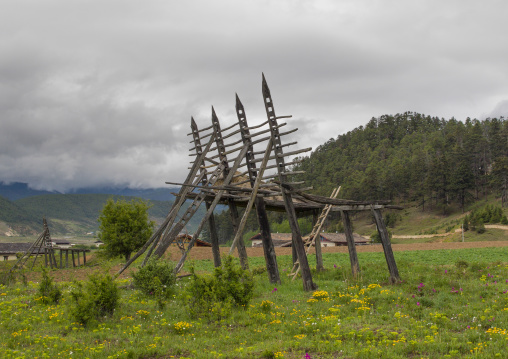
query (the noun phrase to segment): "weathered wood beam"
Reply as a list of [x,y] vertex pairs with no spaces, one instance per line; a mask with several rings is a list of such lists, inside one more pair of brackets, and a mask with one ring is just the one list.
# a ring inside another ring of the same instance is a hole
[[[209,130],[213,128],[213,126],[208,126],[208,127],[200,129],[201,130],[197,130],[195,131],[202,132]],[[195,132],[194,128],[192,132],[187,134],[187,136],[190,136],[194,134]],[[191,141],[192,144],[195,141]]]
[[[186,200],[186,195],[191,191],[190,187],[182,187],[179,192],[178,200],[174,202],[172,207],[169,213],[160,227],[135,255],[124,265],[116,275],[118,276],[152,245],[144,261],[145,264],[151,254],[162,238],[167,231],[167,228],[172,226],[180,208]],[[184,183],[192,183],[198,171],[200,166],[213,143],[214,139],[213,135],[205,148],[195,161]]]
[[[313,282],[303,242],[298,223],[295,209],[291,195],[291,193],[283,188],[281,188],[283,196],[283,200],[288,216],[288,220],[291,228],[293,239],[293,244],[297,254],[302,275],[303,287],[305,291],[311,291],[317,289],[317,285]],[[273,102],[266,80],[263,73],[262,86],[263,100],[270,127],[272,139],[274,142],[276,156],[275,156],[277,163],[279,166],[278,170],[280,175],[279,178],[280,182],[286,182],[286,175],[282,174],[280,169],[284,168],[284,158],[289,154],[283,154],[281,146],[282,144],[280,138],[276,118]],[[295,151],[293,153],[304,152]]]
[[[250,198],[255,198],[255,207],[261,234],[263,249],[268,276],[271,283],[281,283],[279,271],[273,241],[271,236],[269,223],[264,199],[253,196]],[[236,94],[236,105],[235,107],[239,124],[240,124],[242,140],[249,145],[249,150],[246,154],[246,160],[250,184],[253,189],[255,187],[258,176],[257,170],[254,170],[254,164],[250,162],[254,157],[254,152],[253,147],[254,143],[260,143],[263,139],[256,141],[252,141],[246,116],[244,107],[239,98]],[[269,143],[272,142],[271,135],[268,139]],[[260,187],[261,183],[256,185]],[[263,168],[267,166],[260,166]]]
[[[205,215],[188,245],[187,249],[176,266],[174,270],[175,274],[179,272],[182,268],[186,258],[188,254],[194,245],[200,234],[203,228],[204,224],[212,213],[225,191],[221,190],[216,194],[214,199],[210,206],[210,208]],[[236,159],[234,164],[230,171],[230,172],[224,180],[224,184],[229,184],[242,159],[243,159],[248,150],[248,146],[247,144]],[[159,252],[159,259],[161,255]]]
[[[227,160],[226,153],[223,139],[226,137],[222,135],[220,124],[217,116],[212,106],[212,120],[214,132],[216,136],[217,151],[219,152],[219,156],[220,160],[224,162],[226,166],[224,174],[228,176],[230,171],[227,165]],[[233,226],[234,232],[237,232],[239,225],[239,217],[238,210],[235,203],[233,199],[228,199],[228,204],[231,221]],[[241,265],[243,269],[248,269],[248,259],[246,249],[242,239],[238,244],[238,252]],[[231,173],[231,180],[235,175],[236,170]],[[239,128],[238,132],[242,131]]]
[[261,183],[261,177],[264,171],[263,170],[263,166],[265,166],[268,160],[269,155],[272,148],[272,141],[269,141],[261,167],[262,169],[259,173],[252,188],[252,194],[247,205],[243,216],[235,236],[229,252],[231,254],[234,249],[241,238],[249,214],[251,209],[254,204],[255,199]]
[[[212,246],[212,253],[215,267],[221,267],[221,258],[220,253],[219,242],[215,220],[213,213],[209,218],[208,222],[209,228],[210,238]],[[196,152],[200,152],[202,148],[199,133],[199,131],[194,131],[198,129],[197,125],[193,118],[191,118],[191,127],[193,131],[193,136]],[[200,172],[205,174],[202,183],[206,184],[207,180],[206,173],[207,173],[206,169],[205,169],[200,166]],[[205,205],[208,212],[209,212],[211,203],[210,201],[205,201]],[[213,128],[213,124],[211,127]]]
[[356,245],[354,239],[353,231],[351,222],[348,211],[341,211],[341,215],[344,227],[344,231],[347,243],[348,249],[351,268],[352,274],[355,279],[359,275],[360,271],[359,263],[357,254],[356,249]]
[[335,199],[327,197],[315,195],[308,194],[298,189],[293,188],[292,186],[286,183],[281,183],[279,180],[274,182],[281,184],[281,186],[292,192],[297,194],[302,197],[314,202],[318,203],[336,205],[377,205],[382,204],[380,205],[385,205],[391,202],[387,200],[379,200],[371,202],[365,201],[359,201],[340,199]]
[[332,208],[332,212],[343,211],[369,211],[373,209],[392,209],[401,210],[405,208],[401,206],[391,205],[376,204],[370,205],[366,204],[362,205],[356,205],[352,204],[354,205],[334,205]]
[[389,236],[380,211],[379,209],[373,209],[372,211],[376,224],[378,232],[380,236],[386,260],[390,275],[390,281],[392,284],[400,281],[400,277],[398,271],[396,263],[391,246]]
[[[280,158],[284,158],[290,156],[294,156],[294,155],[310,151],[312,150],[312,147],[308,147],[310,148],[306,148],[299,150],[293,151],[285,153],[283,153],[281,152],[275,155],[270,157],[269,160],[272,160]],[[252,160],[252,163],[260,162],[262,160],[260,159],[256,159]],[[283,164],[284,166],[287,164]]]

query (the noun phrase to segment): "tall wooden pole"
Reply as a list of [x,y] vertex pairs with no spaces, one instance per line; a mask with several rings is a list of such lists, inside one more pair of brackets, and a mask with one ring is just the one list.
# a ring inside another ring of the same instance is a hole
[[[214,215],[213,214],[209,217],[208,222],[209,230],[212,247],[212,251],[214,263],[215,267],[221,267],[221,261],[219,243]],[[201,141],[197,125],[191,116],[191,126],[193,139],[195,147],[196,154],[202,153]],[[210,208],[210,202],[206,200],[206,206],[207,212]],[[207,181],[207,178],[205,174],[202,182],[204,185]],[[205,173],[206,173],[206,168],[200,168],[201,173]],[[203,161],[201,165],[204,166],[205,162]]]
[[[224,175],[227,176],[230,171],[227,160],[225,145],[223,140],[222,135],[220,124],[214,109],[212,106],[212,123],[213,127],[218,151],[220,160],[226,165],[224,172]],[[228,204],[231,220],[235,234],[239,228],[239,219],[238,210],[236,205],[233,199],[228,199]],[[237,246],[240,262],[243,269],[248,269],[248,259],[246,250],[243,238],[240,238],[237,243]]]
[[[293,245],[295,246],[302,275],[303,287],[305,291],[311,291],[317,289],[317,285],[313,282],[311,273],[306,254],[305,248],[298,223],[295,209],[293,204],[291,192],[281,186],[283,200],[288,217],[289,224],[292,232],[293,240]],[[283,156],[282,145],[280,138],[273,102],[266,80],[263,73],[262,86],[263,99],[270,128],[271,135],[274,142],[274,151],[276,156],[276,160],[280,183],[287,183],[287,176],[283,173],[286,170]]]
[[[270,282],[273,283],[281,283],[279,271],[274,247],[264,200],[260,197],[256,196],[254,202],[261,234],[266,266]],[[247,121],[244,107],[239,98],[236,94],[236,110],[243,142],[249,144],[249,149],[246,155],[247,166],[250,184],[253,189],[258,175],[254,160],[254,152]]]

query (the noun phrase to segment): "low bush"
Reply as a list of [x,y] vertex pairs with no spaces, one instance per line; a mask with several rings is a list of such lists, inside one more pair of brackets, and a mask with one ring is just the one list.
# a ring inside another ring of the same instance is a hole
[[155,297],[158,305],[159,309],[163,309],[165,307],[167,299],[173,294],[176,281],[176,276],[174,273],[174,265],[170,262],[161,260],[151,259],[146,265],[133,274],[133,280],[134,286],[142,291],[146,295]]
[[[373,243],[381,243],[381,238],[378,231],[376,231],[371,234],[370,238]],[[392,233],[391,231],[387,231],[390,241],[392,238]]]
[[54,283],[53,278],[49,276],[47,269],[43,267],[42,270],[42,278],[40,283],[38,287],[38,294],[41,298],[41,302],[45,304],[57,304],[60,300],[62,296],[62,292],[58,285]]
[[75,282],[76,287],[71,290],[71,300],[72,300],[70,312],[72,317],[80,324],[87,325],[92,322],[108,315],[112,315],[119,303],[119,293],[117,285],[109,274],[102,274],[98,272],[89,276],[89,280],[83,284],[80,282]]
[[157,292],[162,292],[166,298],[171,294],[172,294],[174,286],[176,282],[176,277],[174,273],[174,266],[171,262],[160,260],[150,259],[146,265],[133,274],[133,283],[135,287],[139,289],[145,294],[151,296],[156,295]]
[[253,278],[249,271],[242,269],[238,263],[235,263],[232,256],[228,256],[223,258],[221,267],[215,268],[212,276],[208,275],[198,276],[195,272],[194,268],[191,268],[191,282],[187,287],[184,296],[184,304],[189,314],[193,318],[203,317],[211,320],[220,320],[229,316],[233,307],[245,307],[249,303],[253,296],[254,282]]

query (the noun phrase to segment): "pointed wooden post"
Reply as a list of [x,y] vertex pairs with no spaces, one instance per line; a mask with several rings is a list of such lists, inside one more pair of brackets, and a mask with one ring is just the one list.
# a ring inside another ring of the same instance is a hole
[[[225,163],[226,167],[224,173],[226,177],[230,171],[228,164],[224,142],[222,136],[220,124],[214,109],[212,106],[212,123],[213,127],[218,151],[220,160]],[[234,232],[238,231],[239,219],[238,210],[235,203],[233,199],[228,199],[228,205],[229,209]],[[248,269],[248,259],[243,237],[238,240],[237,246],[240,262],[243,269]]]
[[[200,233],[203,228],[205,221],[207,221],[209,216],[213,213],[213,211],[220,200],[225,191],[224,189],[220,189],[215,195],[215,197],[209,209],[200,223],[190,242],[189,243],[187,248],[180,260],[175,267],[174,272],[175,274],[179,272],[182,268],[188,254],[194,245],[194,244],[198,238]],[[234,174],[238,168],[241,162],[245,156],[248,149],[248,145],[244,145],[242,149],[235,160],[230,172],[226,177],[223,182],[224,186],[228,186],[232,179]]]
[[379,209],[372,209],[372,211],[376,224],[378,232],[380,236],[386,260],[390,275],[390,282],[395,283],[400,281],[400,278],[395,260],[391,246],[390,239],[380,211]]
[[71,250],[72,260],[73,268],[74,268],[76,267],[75,262],[74,254],[74,250]]
[[[295,245],[302,276],[303,286],[305,291],[317,290],[317,285],[313,282],[311,273],[307,258],[306,253],[298,223],[295,209],[293,203],[291,194],[288,190],[281,186],[283,200],[288,217],[289,224],[292,232],[293,240],[293,247]],[[262,84],[263,102],[264,102],[272,139],[274,142],[274,150],[276,157],[277,168],[279,175],[279,179],[280,183],[285,183],[287,178],[284,172],[286,170],[285,165],[279,131],[272,98],[263,73]]]
[[[261,234],[266,266],[270,282],[273,283],[281,283],[280,275],[277,262],[276,255],[271,234],[265,203],[263,198],[256,196],[254,204],[256,209],[257,216]],[[251,188],[254,188],[255,182],[258,174],[255,168],[256,168],[254,160],[254,152],[247,121],[244,107],[239,98],[236,94],[236,110],[239,123],[241,136],[244,143],[249,144],[249,149],[246,155],[246,161]]]
[[[209,218],[208,223],[212,247],[212,251],[214,263],[214,267],[221,267],[221,261],[219,244],[219,240],[216,227],[214,215],[212,214]],[[192,135],[194,143],[194,147],[196,154],[202,153],[201,141],[198,128],[195,120],[191,116],[191,125]],[[205,204],[207,212],[210,208],[210,202],[207,200]],[[204,174],[203,180],[202,184],[205,184],[207,180],[206,174]],[[200,173],[206,173],[206,168],[200,168]],[[206,165],[203,160],[200,167]]]
[[348,248],[351,267],[353,277],[357,277],[360,272],[360,269],[356,249],[352,227],[348,211],[341,211],[341,215],[344,227],[344,230]]
[[65,254],[66,268],[70,267],[69,266],[68,257],[68,250],[69,252],[68,248],[65,252]]

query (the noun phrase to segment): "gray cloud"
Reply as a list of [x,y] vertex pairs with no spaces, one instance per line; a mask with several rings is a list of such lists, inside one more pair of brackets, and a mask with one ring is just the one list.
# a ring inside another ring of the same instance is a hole
[[301,130],[291,138],[299,141],[299,147],[318,146],[329,139],[365,123],[373,116],[410,110],[447,118],[506,116],[508,96],[504,18],[508,4],[502,1],[428,1],[419,3],[395,1],[198,1],[82,1],[49,0],[44,2],[19,0],[3,3],[0,19],[0,180],[29,182],[33,187],[62,190],[84,186],[112,184],[146,187],[163,185],[166,180],[178,181],[185,178],[189,159],[187,135],[192,115],[201,128],[210,124],[211,106],[215,108],[224,128],[235,121],[234,94],[238,93],[244,103],[250,125],[260,123],[265,117],[261,94],[261,71],[267,76],[278,114],[295,116],[287,122]]

